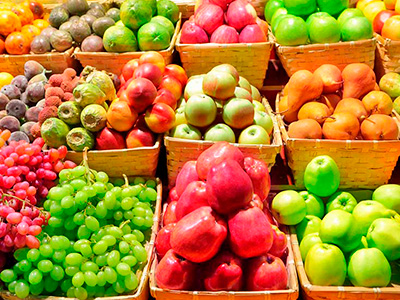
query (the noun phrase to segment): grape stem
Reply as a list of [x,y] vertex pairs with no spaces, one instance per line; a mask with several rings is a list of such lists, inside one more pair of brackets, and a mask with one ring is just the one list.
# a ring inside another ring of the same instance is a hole
[[125,175],[127,174],[122,174],[124,179],[125,183],[122,187],[123,188],[129,187],[129,180],[127,176]]
[[[15,199],[23,202],[23,209],[25,206],[25,204],[29,205],[33,207],[35,207],[36,206],[31,203],[25,200],[10,194],[4,193],[2,193],[2,197],[0,201],[3,202],[5,202],[8,207],[8,203],[6,199],[4,198],[7,197],[13,198]],[[40,210],[40,213],[43,208],[41,207],[36,207]]]

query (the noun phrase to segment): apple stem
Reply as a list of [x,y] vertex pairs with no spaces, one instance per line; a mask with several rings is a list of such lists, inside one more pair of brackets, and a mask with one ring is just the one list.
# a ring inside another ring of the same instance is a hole
[[364,247],[367,248],[368,248],[368,243],[366,237],[367,236],[362,236],[361,241]]

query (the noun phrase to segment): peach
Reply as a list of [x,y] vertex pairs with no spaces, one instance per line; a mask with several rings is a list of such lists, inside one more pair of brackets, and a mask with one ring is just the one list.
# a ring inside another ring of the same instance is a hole
[[145,117],[145,121],[150,130],[156,133],[163,133],[169,130],[173,127],[175,120],[175,114],[173,109],[168,105],[164,103],[156,103],[147,109]]
[[153,83],[156,88],[161,84],[162,78],[163,77],[160,69],[156,65],[149,63],[144,63],[135,69],[134,74],[134,78],[144,78],[148,79]]
[[174,64],[170,64],[165,67],[165,71],[163,75],[170,76],[174,77],[179,80],[179,81],[183,87],[186,85],[188,79],[187,75],[185,71],[181,66]]
[[154,101],[153,104],[158,103],[164,103],[168,105],[173,109],[175,110],[177,106],[177,101],[174,95],[168,90],[164,88],[159,90],[158,89],[157,96]]
[[165,76],[164,75],[161,83],[159,87],[159,89],[164,89],[162,88],[169,90],[174,96],[177,102],[181,97],[183,92],[183,86],[180,81],[176,78],[172,76],[168,75]]
[[118,131],[126,131],[132,128],[136,121],[138,117],[137,112],[129,106],[127,102],[119,100],[114,100],[111,104],[107,112],[107,121],[110,126],[114,129]]
[[139,63],[142,64],[147,63],[151,63],[155,65],[160,69],[163,74],[165,70],[165,61],[163,56],[157,52],[153,51],[147,51],[149,52],[145,52],[139,59]]
[[139,113],[145,111],[148,106],[152,104],[155,99],[157,95],[157,90],[154,85],[151,81],[145,78],[136,78],[130,82],[126,89],[121,95],[120,99],[126,102]]
[[135,70],[139,65],[139,59],[133,59],[126,63],[122,69],[121,74],[123,78],[127,81],[133,76]]

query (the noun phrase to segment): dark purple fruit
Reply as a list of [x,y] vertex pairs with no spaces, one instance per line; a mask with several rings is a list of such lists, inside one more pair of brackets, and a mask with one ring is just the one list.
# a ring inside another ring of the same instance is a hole
[[80,19],[79,21],[73,22],[70,28],[69,32],[75,42],[80,43],[87,37],[91,34],[91,29],[90,27],[84,20]]
[[104,51],[103,42],[102,38],[98,36],[93,35],[88,37],[82,42],[81,46],[81,50],[84,52],[102,52]]
[[19,130],[20,126],[20,122],[16,117],[12,116],[6,116],[1,119],[0,120],[0,129],[7,129],[12,132],[17,131]]
[[40,35],[38,36],[36,36],[31,43],[30,48],[31,46],[31,51],[36,54],[42,54],[47,53],[51,51],[51,46],[49,40],[50,39],[44,36]]
[[99,36],[103,37],[104,33],[107,29],[115,24],[115,22],[112,18],[108,17],[100,17],[102,18],[98,18],[92,25],[93,32],[97,34]]
[[57,51],[62,52],[72,47],[73,41],[72,37],[71,36],[68,32],[60,30],[59,30],[55,32],[54,32],[50,38],[50,42],[52,47]]
[[29,108],[26,112],[25,115],[26,120],[29,121],[38,122],[38,118],[40,111],[44,108],[42,107],[35,107],[37,106]]
[[57,31],[57,29],[51,26],[49,26],[42,30],[43,31],[39,34],[42,36],[43,36],[49,40],[52,34],[56,31]]
[[82,16],[81,15],[80,19],[86,22],[90,27],[91,29],[92,27],[93,22],[97,19],[94,15],[86,14]]
[[31,102],[37,103],[37,102],[45,97],[45,90],[43,82],[37,82],[29,85],[28,86],[26,90],[27,95],[27,99]]
[[0,94],[0,110],[4,110],[9,101],[9,99],[5,94],[1,93]]
[[24,117],[27,110],[26,106],[21,100],[17,100],[15,99],[13,100],[12,100],[7,104],[6,109],[8,115],[13,116],[19,119],[23,118]]
[[105,9],[103,5],[99,3],[95,2],[91,3],[90,2],[89,9],[97,9],[102,11],[105,12]]
[[73,22],[76,22],[74,21],[68,21],[64,23],[59,27],[59,30],[68,32],[69,34],[71,26]]
[[17,87],[20,91],[22,93],[24,92],[28,84],[28,79],[23,75],[19,75],[15,77],[14,78],[10,83]]
[[32,134],[31,135],[31,130],[32,126],[36,124],[36,122],[28,122],[24,123],[20,128],[20,131],[27,135],[31,143],[34,139],[34,138]]
[[16,132],[12,132],[10,137],[8,141],[10,142],[13,141],[19,141],[23,140],[29,143],[30,141],[29,137],[23,132],[21,131],[14,131]]
[[24,66],[24,73],[25,77],[29,80],[35,76],[39,74],[44,73],[45,69],[41,64],[35,61],[31,60],[30,60],[26,62]]
[[7,85],[6,85],[1,88],[0,92],[7,96],[10,100],[13,99],[19,99],[21,95],[21,93],[19,89],[15,85],[11,84]]
[[0,119],[5,118],[3,117],[7,116],[7,111],[5,110],[0,110]]
[[105,16],[105,14],[104,10],[100,10],[96,8],[93,8],[89,10],[86,14],[96,16],[94,17],[99,18]]
[[78,16],[71,16],[68,21],[70,22],[74,22],[79,20],[81,18]]

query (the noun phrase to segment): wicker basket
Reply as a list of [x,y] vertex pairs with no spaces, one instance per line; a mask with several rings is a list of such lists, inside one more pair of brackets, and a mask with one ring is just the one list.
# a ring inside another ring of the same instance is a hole
[[[175,183],[176,178],[181,169],[186,162],[192,160],[197,160],[198,156],[205,150],[213,145],[215,142],[206,141],[189,140],[165,136],[164,141],[167,153],[167,164],[169,187],[172,187]],[[233,144],[236,146],[243,152],[245,156],[250,156],[264,161],[271,168],[275,163],[276,155],[281,151],[282,143],[278,124],[266,99],[264,99],[263,103],[267,109],[267,111],[272,117],[273,123],[274,123],[273,138],[271,145],[253,145]]]
[[[400,286],[395,286],[380,288],[371,288],[348,286],[320,286],[312,285],[307,277],[302,259],[295,228],[291,227],[290,229],[291,235],[290,239],[294,256],[294,258],[298,276],[300,281],[302,298],[304,300],[337,300],[341,299],[352,300],[365,300],[369,299],[380,300],[389,300],[400,299]],[[151,274],[152,275],[152,269]]]
[[[150,147],[143,147],[131,149],[109,150],[92,150],[88,151],[88,162],[91,168],[100,171],[104,171],[111,177],[121,177],[123,173],[128,176],[143,176],[154,177],[156,172],[161,144],[161,136],[159,136],[154,146]],[[82,160],[82,152],[69,151],[66,158],[73,161],[77,164],[80,164]]]
[[368,65],[373,69],[374,67],[376,42],[374,38],[366,40],[351,42],[342,42],[327,44],[314,44],[291,47],[293,46],[283,46],[277,43],[274,36],[271,34],[270,40],[275,41],[276,47],[276,52],[285,70],[289,76],[299,70],[308,70],[312,72],[322,65],[327,63],[335,65],[342,69],[347,65],[351,63],[364,63]]
[[375,34],[375,37],[377,41],[376,59],[375,63],[376,65],[375,69],[378,77],[382,77],[385,73],[393,72],[400,73],[400,41],[395,41],[382,37],[381,35]]
[[73,47],[63,52],[52,52],[45,54],[37,54],[15,55],[7,55],[9,54],[0,55],[0,72],[7,72],[15,76],[19,75],[24,74],[24,65],[28,60],[33,60],[43,65],[47,70],[51,70],[55,74],[62,73],[66,68],[71,67],[73,68],[76,67],[76,62],[73,58],[72,55],[74,51]]
[[[277,119],[280,127],[288,164],[292,171],[297,188],[304,188],[304,180],[303,182],[304,171],[308,163],[315,157],[321,155],[328,155],[332,157],[338,165],[341,175],[340,188],[365,188],[373,189],[388,182],[391,177],[392,172],[400,155],[400,140],[391,141],[341,140],[311,140],[305,139],[289,138],[282,116],[278,114]],[[280,96],[278,93],[276,107],[279,108],[278,104]]]
[[[139,51],[137,52],[117,53],[99,52],[83,52],[77,47],[73,55],[79,60],[83,67],[88,66],[92,66],[100,70],[103,70],[119,75],[124,65],[131,60],[139,58],[144,52]],[[181,23],[181,19],[180,17],[175,27],[175,31],[171,41],[170,46],[166,50],[158,51],[165,59],[166,64],[172,63],[175,44],[180,29]]]
[[208,73],[214,66],[225,63],[228,63],[234,66],[238,71],[240,75],[247,79],[250,83],[258,88],[262,88],[268,65],[271,50],[273,45],[269,42],[246,44],[218,44],[214,43],[198,44],[181,44],[179,34],[176,46],[177,51],[179,52],[182,64],[186,72],[189,77],[194,75]]
[[196,4],[196,0],[172,0],[179,8],[179,10],[182,16],[182,19],[185,20],[190,18],[190,16],[194,15],[195,6]]
[[[147,300],[149,297],[149,282],[148,277],[150,272],[150,268],[153,260],[155,256],[155,241],[158,230],[160,225],[162,206],[162,185],[161,181],[157,178],[150,178],[156,180],[157,184],[157,197],[154,214],[153,221],[152,231],[151,236],[149,242],[145,246],[148,256],[148,260],[146,264],[140,277],[138,288],[134,294],[126,294],[118,296],[110,297],[97,297],[93,300]],[[73,298],[50,296],[33,296],[32,295],[23,299],[30,300],[41,300],[45,299],[50,300],[71,300],[73,299],[78,300],[77,298]],[[4,300],[21,300],[21,299],[7,291],[0,291],[0,297]]]

